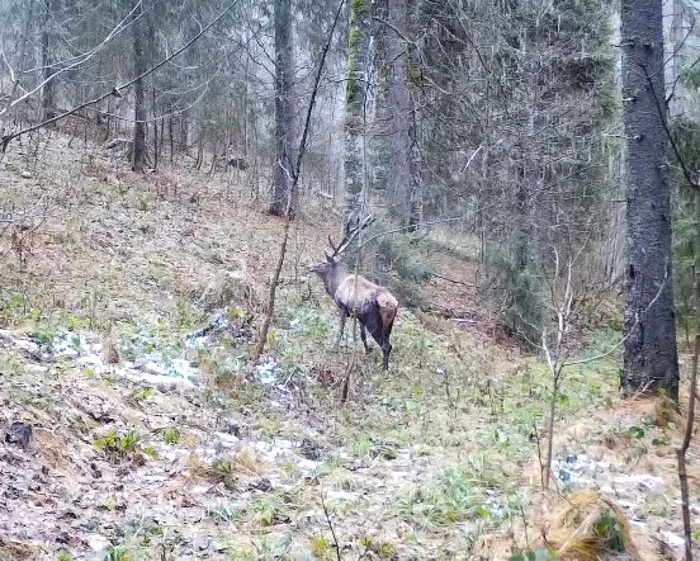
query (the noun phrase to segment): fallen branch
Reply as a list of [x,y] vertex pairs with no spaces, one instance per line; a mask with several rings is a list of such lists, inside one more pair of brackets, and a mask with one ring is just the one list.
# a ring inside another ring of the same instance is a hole
[[342,561],[340,547],[330,515],[324,501],[323,494],[321,497],[321,502],[323,510],[325,517],[333,538],[334,543],[333,543],[336,554],[337,561]]
[[473,318],[473,312],[462,310],[458,310],[439,305],[440,304],[430,304],[421,308],[423,312],[436,314],[447,319],[452,319],[472,323],[476,321]]
[[453,279],[437,274],[432,274],[431,276],[454,284],[458,284],[466,287],[473,288],[476,286],[473,284],[465,283],[465,282]]

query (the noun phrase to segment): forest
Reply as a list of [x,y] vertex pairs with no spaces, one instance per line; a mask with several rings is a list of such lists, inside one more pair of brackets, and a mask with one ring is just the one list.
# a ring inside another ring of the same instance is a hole
[[452,560],[563,561],[700,559],[700,455],[697,374],[700,351],[700,63],[700,1],[681,0],[0,0],[0,560]]

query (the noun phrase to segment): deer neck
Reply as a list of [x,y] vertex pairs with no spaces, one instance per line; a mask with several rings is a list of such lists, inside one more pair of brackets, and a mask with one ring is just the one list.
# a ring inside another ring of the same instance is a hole
[[338,266],[335,271],[325,277],[324,282],[325,288],[328,293],[331,297],[335,297],[335,294],[338,288],[343,281],[351,275],[348,272],[346,267],[344,266]]

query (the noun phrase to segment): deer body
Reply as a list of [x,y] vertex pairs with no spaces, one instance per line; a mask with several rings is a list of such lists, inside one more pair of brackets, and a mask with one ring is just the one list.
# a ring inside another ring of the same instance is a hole
[[381,348],[383,353],[383,369],[387,371],[389,358],[392,348],[389,340],[398,308],[398,301],[386,288],[375,284],[359,275],[349,273],[346,266],[342,261],[342,256],[327,256],[326,261],[313,265],[310,269],[322,279],[326,291],[334,300],[340,312],[339,330],[334,346],[338,346],[343,335],[346,319],[355,316],[360,324],[360,334],[365,350],[369,351],[366,336],[366,329]]

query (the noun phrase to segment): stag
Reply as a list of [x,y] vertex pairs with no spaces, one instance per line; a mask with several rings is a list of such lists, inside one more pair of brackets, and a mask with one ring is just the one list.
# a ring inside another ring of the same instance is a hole
[[336,246],[329,235],[328,240],[333,250],[333,254],[326,253],[326,260],[310,266],[310,270],[322,279],[326,291],[334,300],[339,310],[340,318],[338,334],[333,346],[337,348],[343,335],[347,317],[356,317],[360,325],[360,336],[366,352],[369,352],[366,335],[366,329],[383,351],[383,370],[388,370],[389,357],[392,349],[390,337],[398,309],[398,302],[387,288],[376,285],[360,275],[349,273],[343,254],[353,240],[373,219],[370,214],[361,224],[346,232],[344,239]]

